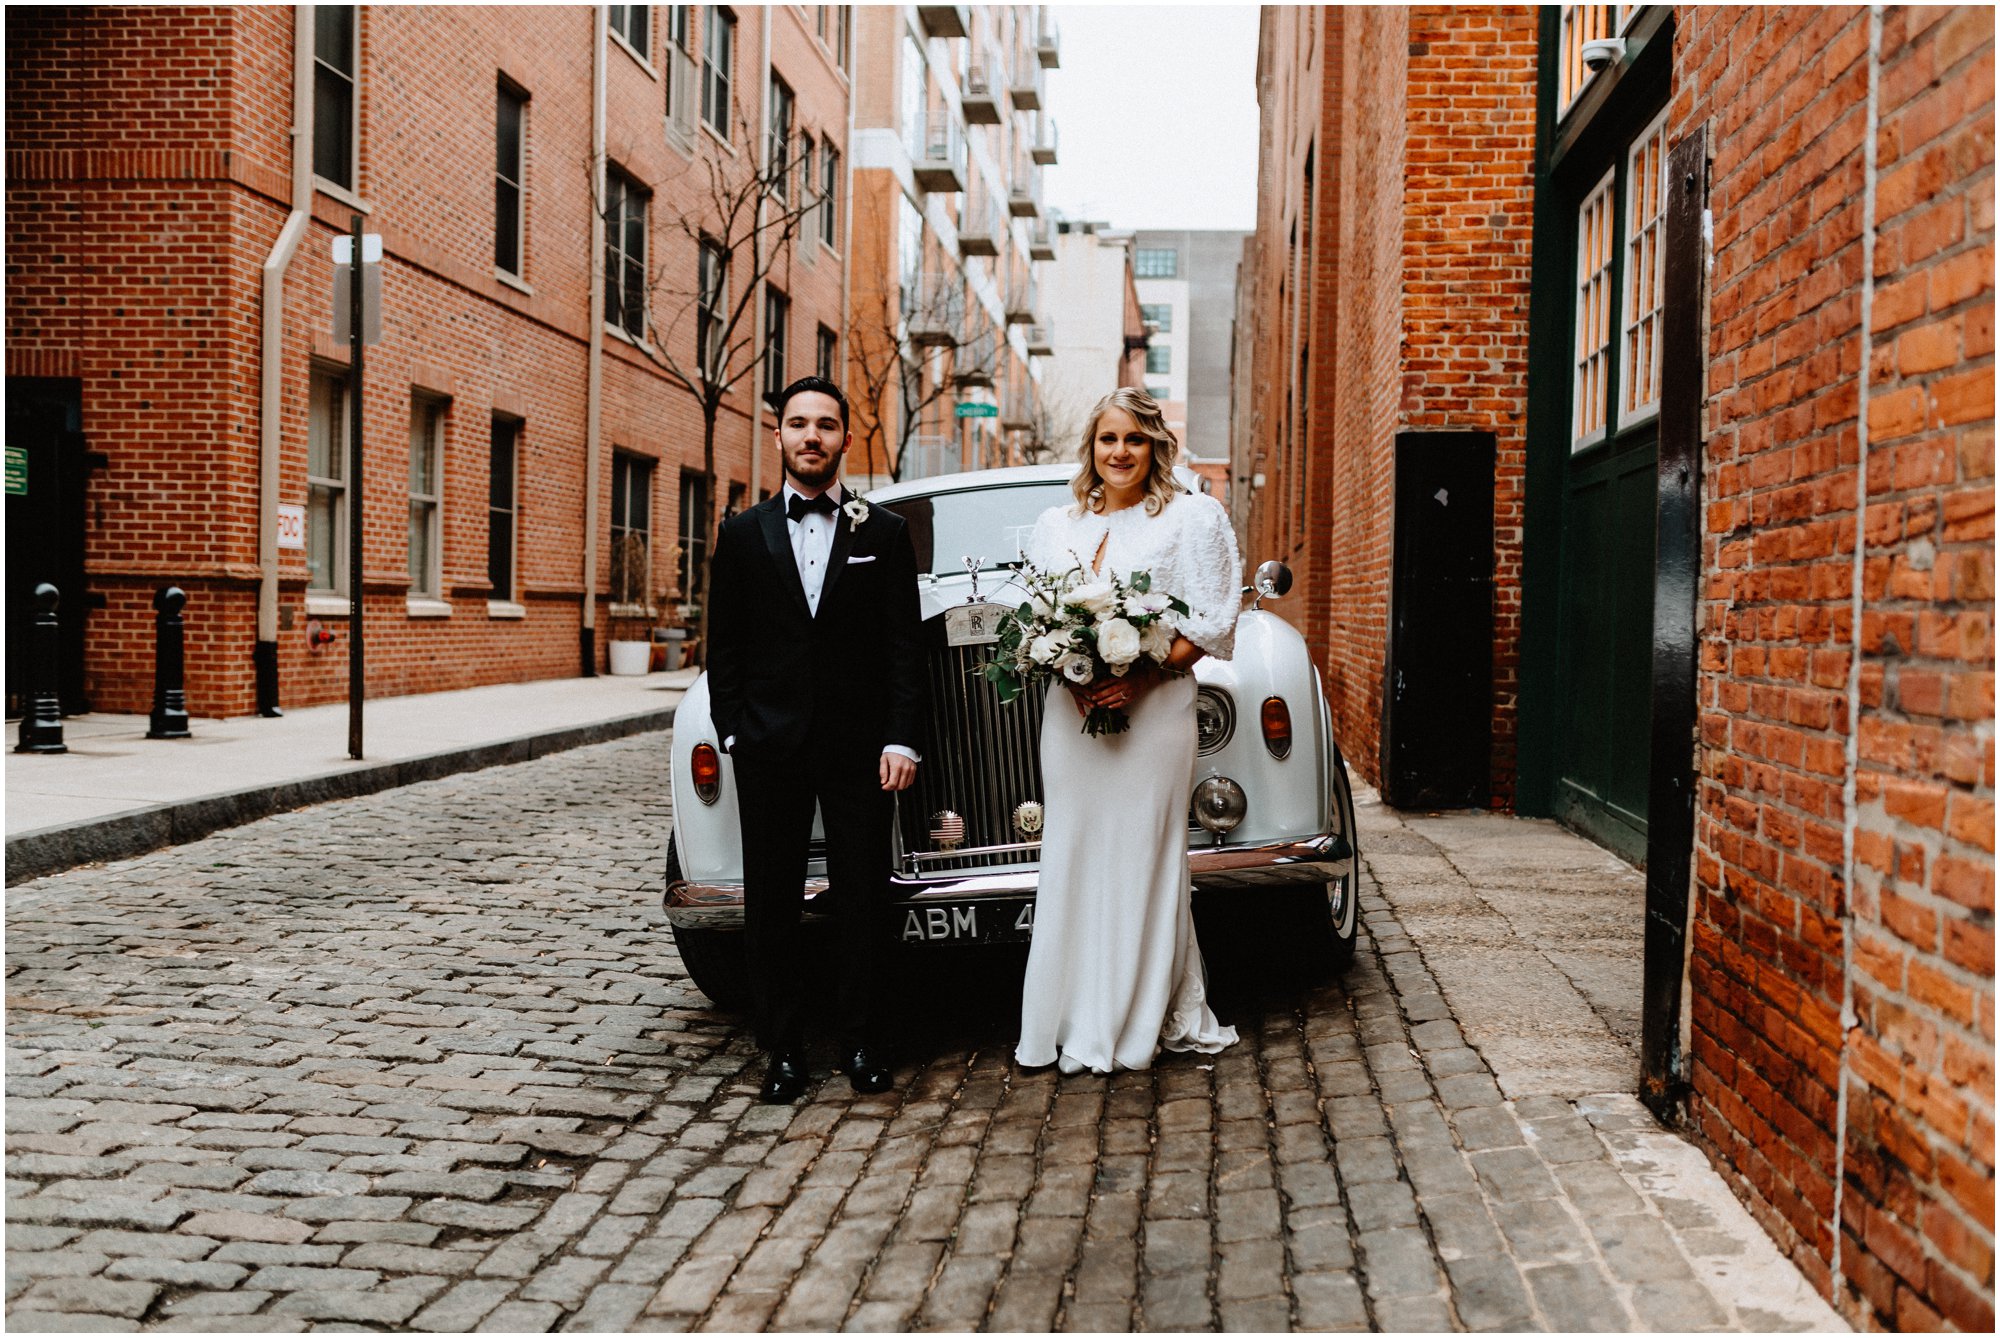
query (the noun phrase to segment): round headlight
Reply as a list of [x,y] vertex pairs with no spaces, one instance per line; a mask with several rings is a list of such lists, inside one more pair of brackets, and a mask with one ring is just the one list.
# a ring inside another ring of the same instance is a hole
[[1230,832],[1240,824],[1247,812],[1247,797],[1243,787],[1232,779],[1220,776],[1210,776],[1195,785],[1192,804],[1198,821],[1208,831],[1220,835]]
[[1232,738],[1235,722],[1235,714],[1232,700],[1226,692],[1212,687],[1200,687],[1195,706],[1197,733],[1197,755],[1209,755],[1222,749]]

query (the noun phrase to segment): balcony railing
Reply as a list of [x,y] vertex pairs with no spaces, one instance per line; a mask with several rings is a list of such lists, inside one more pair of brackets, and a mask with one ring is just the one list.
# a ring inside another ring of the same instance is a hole
[[1038,60],[1024,54],[1015,64],[1010,85],[1010,97],[1015,111],[1039,111],[1043,105],[1043,67]]
[[1055,228],[1051,219],[1044,215],[1036,218],[1030,226],[1029,241],[1029,256],[1035,260],[1055,260],[1057,256],[1055,240]]
[[906,148],[910,151],[916,184],[925,191],[935,193],[959,193],[964,190],[967,167],[967,144],[956,120],[944,107],[933,107],[922,120],[908,128]]
[[969,5],[918,4],[918,14],[927,34],[932,37],[947,38],[965,38],[969,32]]
[[1040,215],[1042,208],[1040,174],[1026,163],[1017,161],[1017,166],[1009,192],[1008,208],[1013,217],[1035,218]]
[[1049,6],[1044,5],[1037,8],[1038,29],[1035,46],[1036,55],[1042,67],[1050,69],[1058,68],[1060,44],[1059,31]]
[[962,279],[956,275],[927,274],[904,289],[904,309],[909,341],[916,346],[956,345],[964,325],[964,289]]
[[1026,351],[1031,356],[1052,357],[1054,352],[1052,333],[1052,328],[1045,318],[1028,326],[1026,332]]
[[1048,166],[1057,164],[1058,128],[1054,120],[1045,112],[1040,112],[1036,119],[1036,132],[1030,151],[1033,160],[1037,165]]
[[1038,284],[1030,268],[1021,264],[1012,273],[1005,290],[1003,304],[1008,324],[1030,324],[1037,320],[1040,306]]
[[961,104],[966,123],[976,125],[998,125],[1002,121],[997,96],[988,67],[980,64],[970,64],[967,69],[961,96]]
[[950,435],[916,435],[904,444],[898,477],[905,481],[962,471],[963,467],[960,438]]
[[953,380],[960,387],[994,385],[997,339],[992,328],[980,328],[967,335],[953,353]]
[[698,73],[693,57],[671,42],[666,45],[666,129],[684,146],[692,146],[695,140],[698,102]]
[[993,257],[998,256],[1005,229],[997,203],[985,197],[984,190],[976,188],[964,196],[959,223],[959,248],[961,256]]

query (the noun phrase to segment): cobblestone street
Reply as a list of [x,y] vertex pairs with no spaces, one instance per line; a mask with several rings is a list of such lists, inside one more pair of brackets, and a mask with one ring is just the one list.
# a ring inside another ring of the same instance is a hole
[[[196,1330],[1291,1329],[1747,1329],[1838,1325],[1764,1240],[1687,1187],[1707,1163],[1624,1095],[1505,1095],[1387,900],[1368,887],[1362,951],[1344,981],[1303,989],[1256,982],[1254,953],[1217,951],[1218,1007],[1245,1039],[1222,1056],[1167,1056],[1153,1072],[1067,1079],[1011,1066],[1019,956],[905,963],[905,1009],[927,1015],[889,1094],[858,1098],[819,1056],[813,1097],[792,1109],[753,1102],[763,1064],[740,1017],[714,1011],[682,976],[658,907],[666,823],[665,735],[653,734],[280,816],[171,850],[10,888],[7,921],[8,1327]],[[1423,858],[1411,829],[1372,805],[1363,822],[1403,859]]]

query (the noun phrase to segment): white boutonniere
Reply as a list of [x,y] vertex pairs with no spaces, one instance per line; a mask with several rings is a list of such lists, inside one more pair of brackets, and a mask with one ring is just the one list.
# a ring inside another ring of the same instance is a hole
[[858,531],[859,527],[868,519],[871,510],[864,498],[857,494],[852,496],[841,508],[850,521],[850,532]]

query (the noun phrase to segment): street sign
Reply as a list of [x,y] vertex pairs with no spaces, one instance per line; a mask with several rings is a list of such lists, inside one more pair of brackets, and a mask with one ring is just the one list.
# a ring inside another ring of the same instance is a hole
[[955,407],[955,416],[960,419],[973,418],[993,418],[998,416],[997,405],[973,402],[958,402]]
[[28,456],[25,448],[9,445],[5,449],[5,493],[9,496],[26,496],[28,491]]
[[281,549],[303,550],[306,546],[305,533],[305,506],[297,504],[277,504],[276,546]]
[[[362,240],[364,305],[363,342],[369,345],[380,344],[382,335],[382,240],[380,234],[365,234]],[[347,343],[350,339],[352,287],[350,270],[354,247],[352,235],[342,235],[332,239],[334,270],[333,294],[334,340]]]

